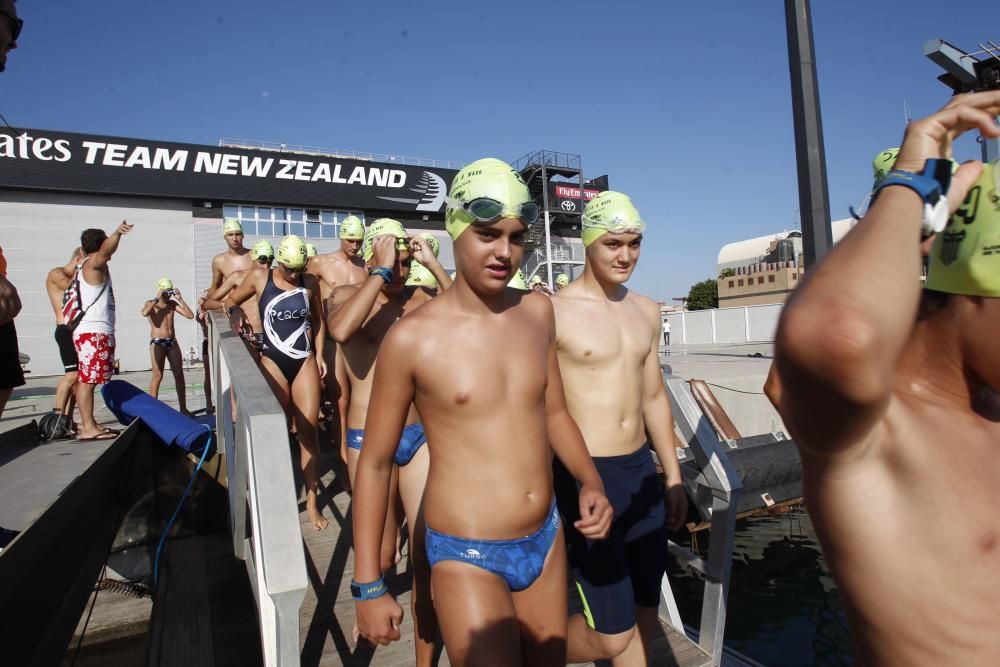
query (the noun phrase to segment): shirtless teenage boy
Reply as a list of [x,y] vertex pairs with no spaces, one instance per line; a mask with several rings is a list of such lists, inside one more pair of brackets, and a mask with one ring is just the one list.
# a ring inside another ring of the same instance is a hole
[[[649,665],[649,645],[661,633],[658,617],[661,581],[667,567],[669,530],[679,528],[686,516],[687,504],[674,444],[672,416],[659,365],[660,313],[657,303],[624,287],[638,261],[645,224],[630,199],[622,193],[605,191],[589,202],[584,210],[581,237],[587,253],[583,276],[560,289],[552,301],[555,311],[558,355],[568,410],[579,426],[615,511],[609,540],[591,543],[573,529],[567,529],[568,561],[587,615],[574,615],[569,622],[568,661],[585,662],[611,658],[615,667]],[[557,463],[555,488],[564,517],[575,517],[576,486]],[[650,451],[647,434],[666,474],[668,504]]]
[[61,423],[65,431],[72,431],[73,406],[75,405],[74,389],[78,374],[78,361],[71,330],[65,325],[62,308],[62,301],[65,291],[74,277],[76,269],[83,257],[82,249],[77,247],[66,265],[52,268],[47,275],[45,285],[55,318],[55,327],[54,336],[64,368],[64,375],[56,388],[54,412],[62,416]]
[[394,455],[404,425],[414,404],[426,428],[433,455],[421,513],[426,520],[426,554],[431,567],[434,604],[451,665],[565,665],[566,579],[564,543],[553,496],[550,445],[582,484],[578,528],[589,537],[605,537],[613,513],[577,427],[566,410],[555,347],[553,310],[548,298],[507,287],[522,256],[526,228],[537,219],[538,209],[519,175],[499,159],[483,159],[466,166],[455,176],[447,206],[446,227],[453,240],[459,279],[450,289],[395,324],[382,345],[366,423],[366,441],[358,465],[354,505],[356,581],[352,583],[360,631],[370,640],[383,644],[398,639],[402,610],[386,592],[380,577],[378,557]]
[[320,478],[319,471],[317,431],[320,378],[326,375],[326,366],[322,354],[325,329],[319,297],[319,285],[315,277],[304,273],[307,258],[304,240],[291,234],[283,238],[275,255],[277,266],[273,269],[252,271],[230,295],[229,300],[233,305],[229,313],[233,329],[239,333],[246,325],[246,313],[240,306],[253,296],[257,298],[263,337],[260,366],[279,403],[294,422],[300,449],[300,459],[306,490],[306,509],[314,530],[322,530],[329,524],[317,506],[317,494]]
[[[334,290],[328,304],[329,329],[340,346],[339,354],[350,382],[350,401],[347,412],[347,463],[352,486],[358,461],[367,439],[366,432],[372,382],[376,368],[376,356],[387,333],[398,320],[430,300],[432,296],[423,290],[405,286],[413,256],[419,257],[431,271],[447,280],[447,276],[427,245],[422,246],[412,238],[408,241],[405,229],[395,220],[384,218],[375,221],[367,228],[363,253],[366,261],[371,267],[371,274],[364,283],[339,287]],[[433,657],[435,626],[429,591],[429,570],[422,556],[422,535],[416,530],[421,500],[426,482],[429,460],[424,431],[414,407],[410,406],[394,454],[393,479],[398,481],[398,489],[409,531],[414,579],[412,601],[415,623],[417,665],[429,665]],[[380,573],[392,567],[396,559],[398,524],[393,496],[388,512],[383,513],[381,547],[378,561]]]
[[226,251],[215,256],[212,260],[212,275],[210,289],[218,288],[227,276],[236,271],[252,268],[253,260],[250,250],[243,246],[244,235],[240,222],[235,218],[225,218],[223,225],[223,235],[228,247]]
[[154,398],[158,398],[158,390],[162,380],[165,363],[168,359],[174,379],[180,413],[190,414],[187,409],[185,384],[181,346],[177,343],[174,322],[174,314],[178,313],[191,320],[195,315],[184,301],[179,289],[175,288],[171,280],[162,277],[156,284],[157,293],[155,298],[146,302],[140,313],[150,321],[150,354],[152,371],[148,393]]
[[[254,263],[250,268],[232,271],[215,290],[210,290],[203,302],[203,307],[207,309],[227,308],[226,299],[245,279],[250,272],[269,269],[274,259],[274,252],[272,244],[266,240],[258,240],[250,251]],[[262,348],[263,336],[257,299],[255,294],[248,298],[244,310],[247,326],[239,332],[241,336],[250,347],[254,357],[258,359]]]
[[[908,126],[893,171],[882,181],[864,218],[813,268],[785,306],[776,336],[774,364],[766,389],[799,447],[802,459],[804,496],[841,596],[862,665],[988,667],[1000,662],[1000,634],[995,630],[1000,601],[1000,498],[995,490],[1000,476],[1000,350],[996,335],[1000,317],[1000,164],[965,163],[949,180],[951,150],[954,139],[973,128],[989,139],[999,136],[1000,91],[955,96],[945,108]],[[925,290],[920,288],[921,234],[936,231]],[[952,217],[928,215],[929,225],[921,222],[937,197],[936,189],[945,190]]]

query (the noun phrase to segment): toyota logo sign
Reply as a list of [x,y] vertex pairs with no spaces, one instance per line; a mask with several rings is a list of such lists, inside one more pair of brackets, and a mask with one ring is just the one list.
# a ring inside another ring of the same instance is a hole
[[576,211],[576,205],[574,201],[570,200],[565,200],[561,202],[561,208],[566,211]]

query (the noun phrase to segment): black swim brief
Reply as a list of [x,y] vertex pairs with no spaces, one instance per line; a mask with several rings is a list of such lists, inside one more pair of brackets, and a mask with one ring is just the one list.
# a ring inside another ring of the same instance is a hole
[[73,340],[73,333],[64,323],[56,326],[54,333],[54,338],[58,347],[61,360],[64,366],[64,373],[76,372],[78,369],[78,359],[77,354]]

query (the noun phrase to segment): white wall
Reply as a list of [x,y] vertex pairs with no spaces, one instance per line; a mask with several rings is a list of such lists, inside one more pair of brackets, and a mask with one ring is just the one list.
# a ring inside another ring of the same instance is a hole
[[[162,277],[169,277],[194,309],[196,302],[191,204],[187,201],[27,192],[0,190],[0,244],[8,261],[8,277],[17,288],[23,304],[22,313],[15,319],[20,350],[31,356],[31,376],[63,374],[53,334],[55,318],[43,284],[48,271],[67,262],[84,229],[96,226],[110,233],[125,219],[136,227],[123,240],[110,265],[117,307],[117,355],[124,371],[149,369],[149,325],[139,313],[144,301],[155,296],[155,282]],[[200,355],[201,333],[197,325],[178,316],[176,320],[178,338],[186,357],[190,347],[196,347]]]
[[763,305],[667,313],[664,319],[671,323],[671,344],[734,344],[752,342],[772,342],[783,304],[768,304]]

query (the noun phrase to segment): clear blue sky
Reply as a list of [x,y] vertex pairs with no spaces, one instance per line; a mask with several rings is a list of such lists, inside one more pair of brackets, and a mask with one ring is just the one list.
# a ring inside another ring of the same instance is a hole
[[[511,160],[538,148],[580,153],[587,177],[609,173],[612,187],[630,194],[650,224],[633,287],[660,300],[685,295],[691,283],[714,275],[717,252],[725,243],[797,227],[798,208],[783,1],[716,2],[318,2],[229,1],[153,3],[129,1],[69,2],[22,0],[17,5],[26,27],[0,81],[0,110],[12,125],[211,144],[224,136],[468,161],[488,155]],[[941,71],[922,55],[922,43],[939,36],[968,51],[987,38],[999,41],[996,0],[883,2],[813,0],[814,25],[833,218],[838,219],[863,198],[871,183],[870,160],[876,151],[898,144],[904,124],[904,99],[918,118],[947,102],[948,90],[934,79]],[[966,141],[958,157],[979,157],[975,145]]]

